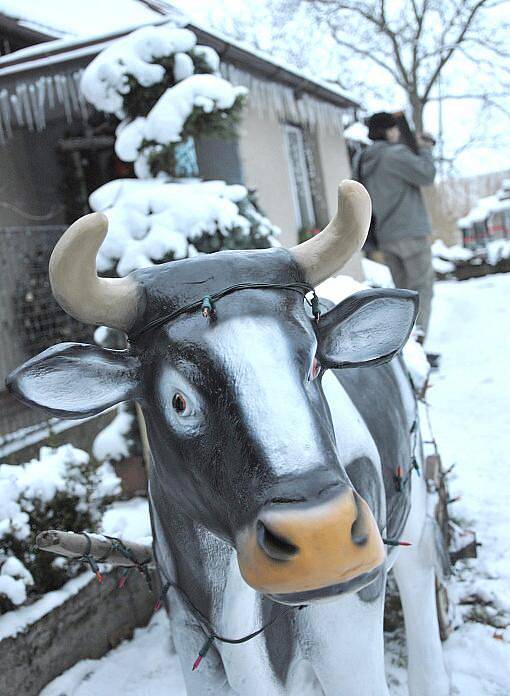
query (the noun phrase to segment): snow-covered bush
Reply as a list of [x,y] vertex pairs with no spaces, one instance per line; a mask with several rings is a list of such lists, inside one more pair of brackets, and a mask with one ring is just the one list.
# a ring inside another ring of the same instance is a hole
[[101,431],[96,437],[93,443],[92,452],[95,459],[100,462],[117,462],[134,454],[137,446],[137,435],[135,417],[128,405],[122,404],[112,422]]
[[270,246],[269,237],[277,232],[267,219],[260,214],[248,197],[246,187],[239,185],[228,185],[222,181],[178,183],[166,183],[156,180],[121,179],[109,182],[94,192],[90,198],[91,208],[105,212],[109,219],[109,233],[98,254],[98,271],[123,276],[136,269],[167,261],[195,255],[199,252],[208,253],[222,249],[247,248],[257,248]]
[[60,587],[65,581],[79,572],[80,566],[35,550],[34,546],[36,534],[46,529],[83,530],[93,531],[99,527],[104,509],[113,501],[120,491],[120,482],[110,465],[97,463],[85,452],[70,445],[64,445],[55,449],[45,447],[40,450],[39,458],[22,465],[0,465],[0,614],[24,602],[29,594],[37,595]]
[[486,245],[486,255],[487,263],[495,267],[503,261],[510,259],[510,239],[495,239],[490,241]]
[[122,161],[133,162],[138,177],[147,179],[162,173],[166,177],[173,175],[178,144],[201,135],[231,136],[235,129],[247,91],[244,87],[235,87],[219,75],[219,57],[212,48],[197,45],[195,35],[190,30],[164,25],[153,27],[144,27],[121,39],[98,55],[87,68],[83,76],[81,88],[85,98],[100,110],[115,114],[121,121],[117,130],[116,153]]
[[122,276],[135,269],[186,257],[226,249],[264,248],[272,245],[280,230],[259,212],[253,199],[243,185],[228,185],[223,181],[203,182],[193,177],[198,176],[194,140],[202,135],[233,137],[247,93],[245,87],[235,87],[219,75],[219,56],[212,48],[197,45],[195,35],[190,30],[164,25],[142,28],[119,40],[96,57],[84,72],[81,87],[85,98],[98,109],[116,115],[121,121],[117,129],[116,154],[121,160],[133,163],[137,179],[119,179],[105,184],[90,196],[92,210],[105,212],[109,220],[109,232],[98,256],[98,272]]

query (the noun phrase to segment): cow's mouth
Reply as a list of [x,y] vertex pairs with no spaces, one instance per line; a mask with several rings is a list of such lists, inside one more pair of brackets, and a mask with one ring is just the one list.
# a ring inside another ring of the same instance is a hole
[[271,594],[266,594],[267,597],[278,603],[294,606],[306,605],[316,603],[328,601],[333,601],[343,595],[357,592],[375,581],[383,571],[384,563],[376,568],[355,577],[349,580],[324,587],[300,592]]
[[237,558],[241,574],[247,583],[260,593],[284,603],[307,603],[308,601],[358,590],[372,581],[386,556],[377,524],[367,503],[352,489],[341,489],[322,502],[314,503],[273,504],[264,507],[254,524],[249,525],[238,534],[236,540]]

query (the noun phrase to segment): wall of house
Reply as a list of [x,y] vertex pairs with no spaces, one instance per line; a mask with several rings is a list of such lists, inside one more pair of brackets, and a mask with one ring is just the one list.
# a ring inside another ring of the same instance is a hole
[[239,131],[239,147],[245,186],[257,189],[260,207],[273,223],[281,228],[280,242],[285,246],[291,246],[297,242],[297,225],[290,180],[289,168],[282,125],[277,120],[262,114],[252,106],[248,105],[245,109]]
[[56,155],[56,142],[61,137],[63,128],[61,123],[51,122],[42,133],[31,132],[26,128],[15,129],[11,138],[0,146],[0,155],[2,166],[2,176],[0,184],[0,227],[62,224],[65,220],[64,207],[61,200],[62,174]]
[[[291,246],[297,243],[298,231],[295,207],[291,187],[289,165],[282,123],[252,106],[247,106],[239,131],[239,149],[245,185],[257,189],[261,208],[270,219],[282,229],[280,240],[284,246]],[[329,219],[336,212],[337,202],[337,187],[340,180],[350,177],[350,167],[344,140],[339,136],[328,133],[324,128],[312,134],[315,140],[315,149],[324,189],[324,194]],[[342,271],[358,279],[362,279],[361,256],[357,254]]]

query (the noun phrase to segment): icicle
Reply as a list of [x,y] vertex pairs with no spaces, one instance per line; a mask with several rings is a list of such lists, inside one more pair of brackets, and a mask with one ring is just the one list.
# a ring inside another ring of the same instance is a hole
[[4,145],[6,141],[4,132],[1,114],[0,112],[0,144]]
[[88,115],[87,103],[81,91],[80,85],[82,76],[84,71],[82,69],[73,73],[73,77],[75,85],[76,92],[78,96],[78,99],[81,116],[84,121],[87,121]]
[[52,110],[55,108],[55,93],[54,78],[50,75],[46,80],[48,95],[48,101],[49,109]]
[[40,123],[35,86],[31,83],[28,87],[28,93],[30,101],[30,105],[32,112],[36,131],[41,131]]
[[61,75],[60,78],[62,92],[63,96],[63,100],[64,108],[66,119],[68,123],[72,123],[72,105],[69,90],[69,86],[67,81],[66,76]]
[[20,101],[17,95],[11,94],[10,99],[12,109],[16,117],[17,125],[21,127],[24,123],[23,115],[21,106]]
[[56,92],[56,96],[59,104],[63,104],[64,100],[64,98],[61,83],[61,76],[59,75],[55,75],[53,79],[54,79],[54,81]]
[[280,119],[285,117],[285,107],[282,103],[281,96],[278,91],[276,83],[268,83],[268,92],[269,100],[268,111],[269,115],[275,116]]
[[2,89],[0,93],[0,106],[2,117],[3,127],[5,130],[7,137],[8,138],[12,137],[11,116],[10,113],[10,104],[7,90]]
[[72,123],[72,118],[71,107],[65,79],[63,75],[56,75],[54,79],[56,87],[57,97],[60,104],[63,104],[64,108],[65,116],[68,123]]
[[19,90],[18,95],[21,99],[24,108],[25,116],[26,123],[29,131],[33,132],[34,128],[33,114],[32,114],[29,96],[28,93],[27,85],[23,83],[24,84],[19,85]]
[[37,99],[38,113],[40,125],[40,129],[44,130],[46,126],[46,114],[45,110],[46,88],[46,77],[41,77],[36,83],[37,95]]
[[274,91],[279,103],[279,107],[283,113],[280,116],[290,121],[299,123],[301,121],[298,104],[297,104],[293,93],[288,88],[280,86],[276,84],[274,86]]
[[316,105],[315,100],[308,95],[304,95],[302,100],[305,113],[305,117],[309,128],[312,129],[316,124]]
[[65,78],[66,87],[70,97],[71,111],[79,112],[79,102],[74,81],[71,75],[66,75]]

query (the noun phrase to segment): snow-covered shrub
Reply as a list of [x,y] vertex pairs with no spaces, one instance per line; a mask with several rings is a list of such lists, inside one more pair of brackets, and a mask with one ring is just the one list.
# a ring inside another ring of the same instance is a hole
[[27,587],[33,586],[34,582],[33,578],[31,574],[19,559],[14,556],[7,556],[0,566],[0,610],[4,599],[16,606],[25,602],[27,598]]
[[190,30],[165,25],[142,28],[119,40],[96,57],[84,72],[81,85],[84,96],[98,109],[116,115],[121,121],[117,129],[116,154],[122,161],[133,162],[137,179],[119,179],[103,185],[90,196],[91,209],[105,213],[109,220],[109,230],[98,256],[98,271],[105,274],[123,276],[136,269],[194,255],[226,249],[266,248],[273,245],[279,230],[264,217],[244,186],[227,184],[223,181],[202,181],[189,177],[198,175],[194,142],[200,136],[233,137],[246,96],[245,87],[236,87],[219,75],[219,56],[212,48],[197,45],[195,36]]
[[165,25],[152,27],[144,27],[121,39],[98,55],[86,69],[81,84],[83,94],[97,109],[114,114],[122,120],[117,130],[116,153],[123,161],[134,162],[137,177],[149,178],[160,173],[173,174],[168,167],[175,163],[175,150],[179,143],[201,135],[231,136],[238,121],[246,93],[245,87],[235,87],[219,75],[219,58],[214,50],[196,44],[196,37],[190,30]]
[[142,454],[137,450],[138,444],[138,440],[134,413],[132,407],[126,403],[119,406],[119,407],[116,415],[110,424],[103,429],[96,437],[93,443],[92,452],[95,459],[100,462],[117,462],[134,454]]
[[501,262],[510,258],[510,239],[496,239],[488,242],[486,245],[487,262],[492,266],[496,266]]
[[120,482],[110,465],[97,463],[85,452],[70,445],[64,445],[55,449],[45,447],[40,450],[39,458],[22,465],[0,465],[0,614],[25,601],[28,594],[36,595],[59,588],[65,581],[79,572],[80,567],[46,553],[38,552],[34,548],[36,534],[46,529],[83,530],[94,531],[100,525],[102,513],[120,492]]
[[123,276],[136,269],[167,261],[223,249],[246,248],[263,248],[271,245],[271,237],[279,232],[254,206],[245,187],[240,185],[228,185],[222,181],[168,183],[146,180],[122,179],[109,182],[98,189],[89,197],[92,209],[104,211],[110,221],[108,234],[99,252],[97,261],[98,271]]

